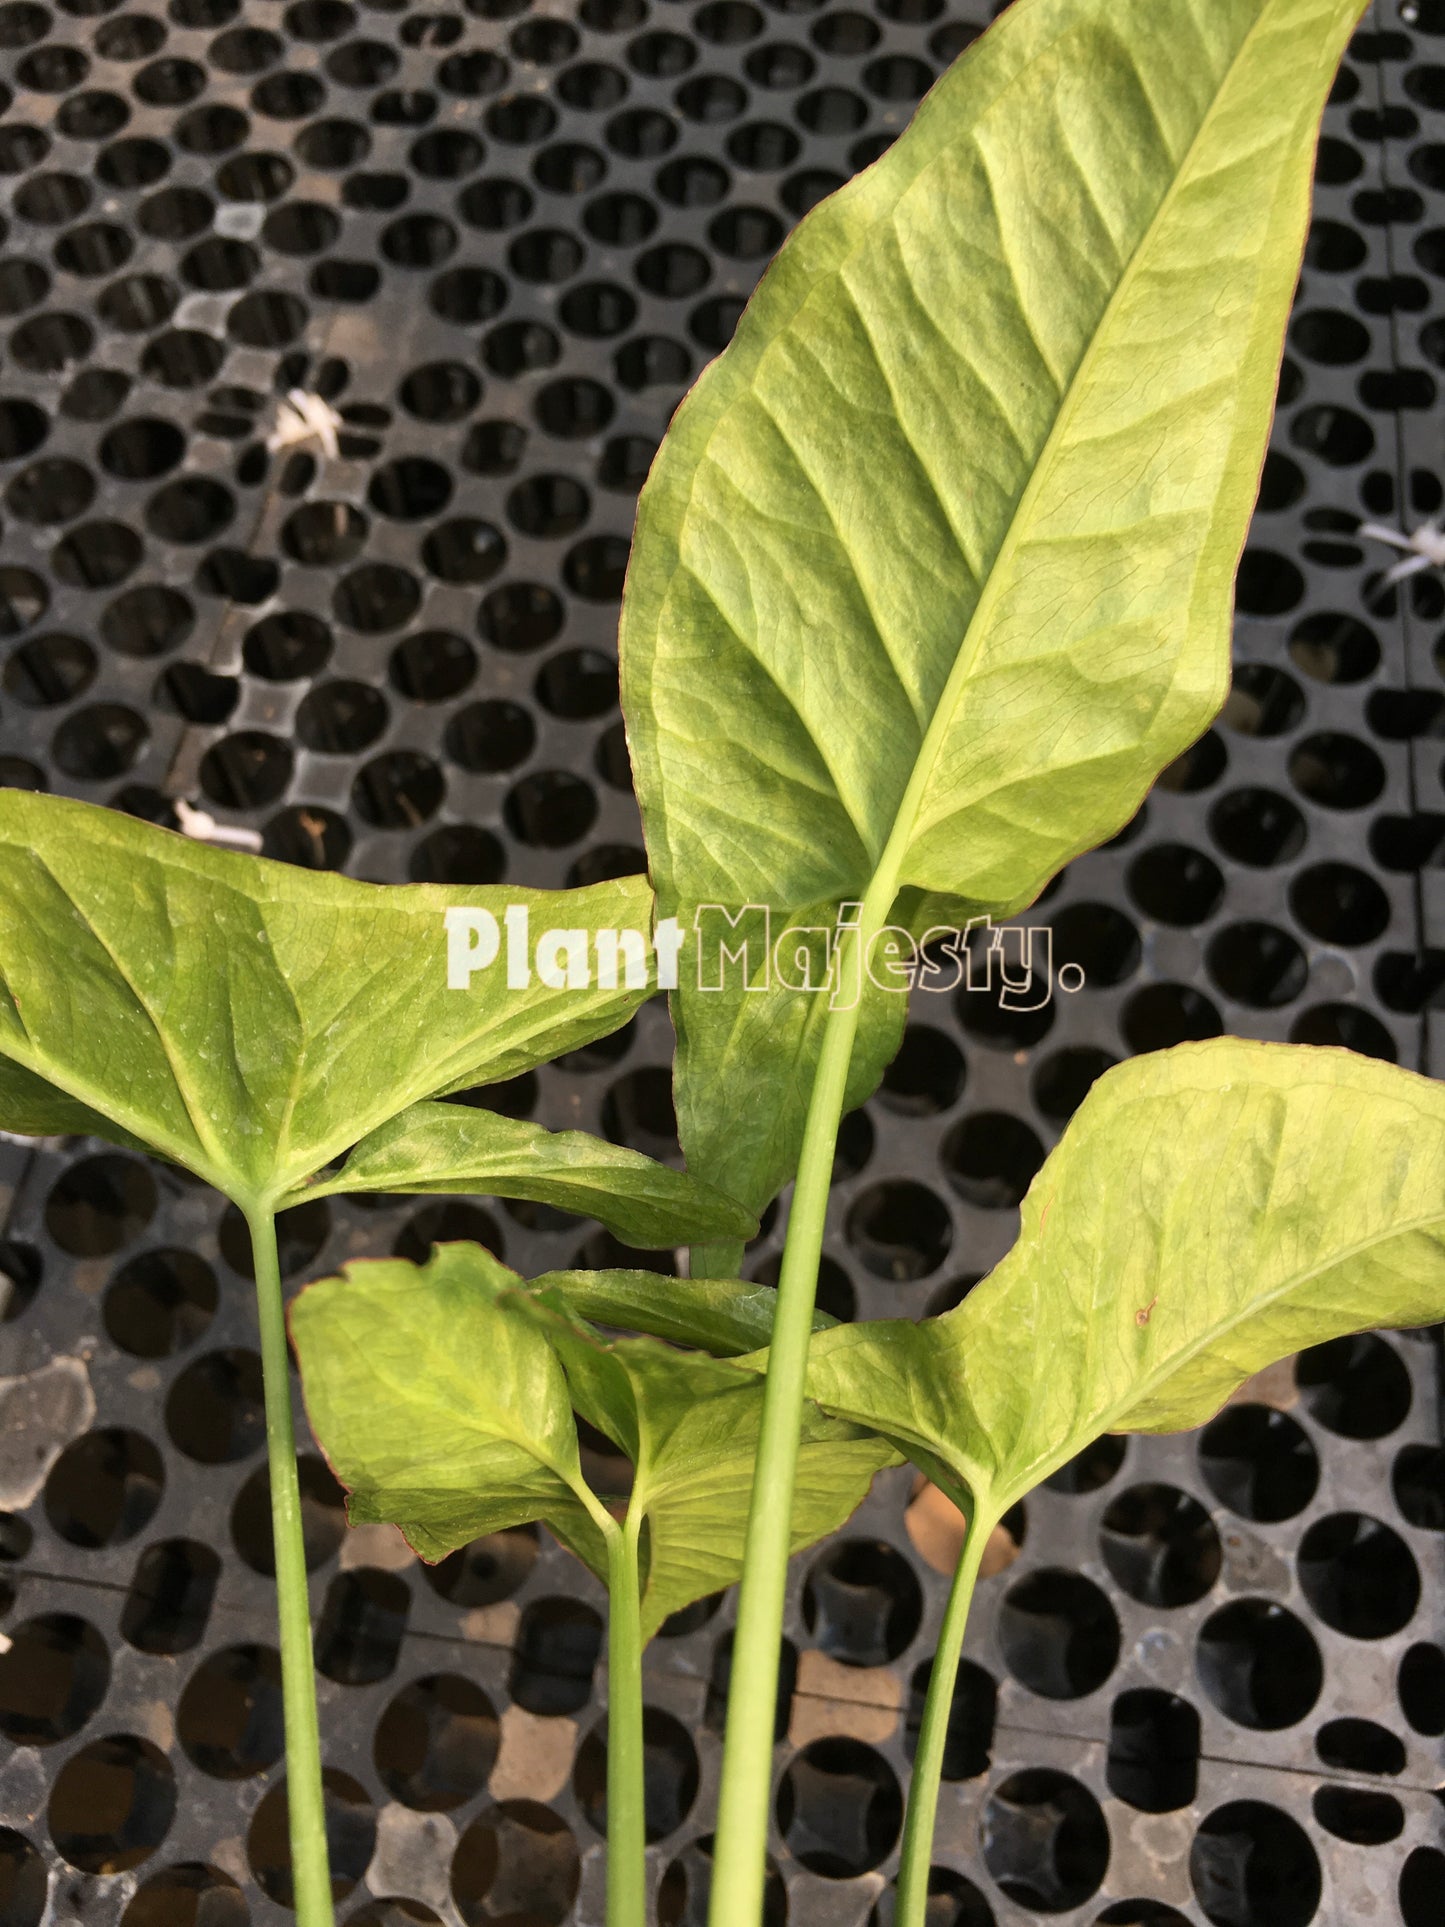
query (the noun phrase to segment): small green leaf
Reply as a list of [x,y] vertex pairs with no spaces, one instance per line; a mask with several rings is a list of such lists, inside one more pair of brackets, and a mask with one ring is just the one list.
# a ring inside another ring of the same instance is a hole
[[892,1321],[842,1327],[812,1342],[808,1390],[825,1409],[877,1429],[992,1519],[1102,1432],[1173,1431],[1201,1424],[1252,1373],[1306,1346],[1372,1327],[1421,1325],[1445,1318],[1445,1086],[1345,1051],[1223,1039],[1148,1055],[1114,1068],[1097,1082],[1029,1188],[1016,1247],[954,1312],[920,1324]]
[[[399,1260],[357,1263],[298,1294],[290,1321],[313,1431],[344,1486],[354,1522],[393,1521],[422,1556],[435,1560],[481,1534],[534,1519],[544,1519],[601,1576],[607,1569],[596,1500],[581,1477],[572,1407],[614,1440],[637,1468],[631,1504],[646,1518],[647,1571],[641,1600],[644,1638],[670,1613],[739,1577],[763,1386],[757,1372],[639,1338],[607,1342],[573,1316],[561,1291],[523,1282],[480,1246],[438,1246],[424,1268]],[[794,1546],[807,1545],[846,1520],[865,1494],[874,1474],[898,1455],[877,1435],[807,1408],[793,1523]]]
[[[1263,458],[1281,342],[1304,242],[1319,114],[1363,0],[1019,0],[943,77],[886,155],[804,219],[763,278],[731,341],[680,407],[642,494],[621,622],[622,696],[659,909],[689,927],[702,905],[770,905],[775,940],[786,924],[830,926],[844,902],[913,933],[1021,909],[1073,855],[1104,840],[1132,815],[1158,771],[1201,733],[1227,689],[1232,584]],[[679,1131],[692,1168],[759,1210],[793,1171],[827,999],[765,983],[756,951],[748,991],[725,995],[684,970],[677,994]],[[864,1010],[849,1102],[857,1102],[896,1045],[904,998],[879,989]]]
[[395,1522],[420,1556],[434,1561],[478,1536],[542,1518],[598,1575],[606,1577],[605,1547],[582,1474],[567,1380],[545,1332],[518,1308],[518,1278],[481,1246],[437,1246],[423,1268],[403,1260],[363,1261],[304,1289],[291,1305],[290,1324],[313,1431],[348,1496],[348,1515],[353,1523]]
[[305,1189],[300,1195],[378,1191],[397,1193],[474,1193],[539,1202],[596,1219],[625,1243],[648,1248],[754,1235],[758,1222],[748,1211],[711,1186],[632,1151],[579,1132],[551,1132],[538,1125],[455,1103],[421,1102],[394,1117],[361,1140],[339,1172]]
[[[739,1578],[762,1405],[763,1384],[757,1373],[695,1352],[678,1352],[645,1337],[604,1341],[569,1317],[558,1300],[549,1316],[546,1297],[534,1300],[564,1365],[577,1411],[631,1458],[636,1472],[630,1507],[642,1510],[648,1529],[642,1608],[643,1637],[649,1639],[668,1615]],[[804,1411],[792,1523],[792,1549],[801,1550],[845,1522],[865,1496],[875,1474],[898,1457],[875,1432],[838,1422],[808,1403]]]
[[[725,1357],[755,1352],[770,1343],[777,1301],[774,1288],[727,1279],[676,1279],[641,1270],[555,1271],[532,1280],[526,1288],[535,1294],[556,1294],[575,1317],[623,1332],[643,1333]],[[827,1312],[815,1310],[812,1329],[823,1332],[839,1322]]]
[[529,963],[527,987],[509,989],[503,961],[471,973],[467,988],[448,988],[448,910],[485,910],[501,921],[509,904],[528,909],[533,940],[551,928],[647,930],[652,904],[643,878],[627,878],[571,892],[371,885],[214,849],[107,809],[9,789],[0,790],[0,1109],[0,1127],[43,1135],[82,1130],[145,1146],[198,1173],[240,1202],[274,1202],[397,1112],[421,1099],[509,1077],[621,1025],[648,991],[545,987]]

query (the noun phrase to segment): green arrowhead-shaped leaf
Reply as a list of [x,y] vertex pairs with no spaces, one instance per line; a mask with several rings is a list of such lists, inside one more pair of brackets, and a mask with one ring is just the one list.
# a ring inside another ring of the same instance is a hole
[[635,1152],[579,1132],[551,1132],[540,1126],[460,1104],[424,1102],[410,1107],[362,1139],[340,1171],[306,1190],[308,1197],[335,1192],[476,1193],[541,1202],[597,1219],[626,1244],[649,1247],[752,1236],[758,1223],[750,1213],[713,1187]]
[[276,1201],[386,1119],[420,1099],[507,1077],[620,1026],[648,992],[544,987],[533,971],[528,988],[508,989],[503,962],[473,973],[467,989],[448,989],[446,910],[527,905],[534,935],[553,927],[646,929],[652,906],[644,880],[632,877],[572,892],[370,885],[210,848],[118,813],[62,799],[0,789],[0,1128],[44,1134],[82,1130],[145,1146],[195,1171],[241,1202]]
[[[395,1522],[422,1557],[435,1560],[483,1533],[542,1518],[601,1576],[607,1571],[596,1500],[587,1492],[578,1461],[573,1406],[613,1440],[637,1468],[631,1503],[646,1514],[648,1561],[641,1603],[644,1638],[674,1610],[738,1578],[763,1390],[758,1372],[642,1339],[605,1341],[573,1316],[562,1293],[539,1281],[529,1288],[481,1246],[437,1246],[424,1268],[400,1260],[357,1263],[298,1294],[289,1317],[313,1432],[348,1494],[348,1514],[356,1522]],[[808,1407],[794,1514],[794,1544],[807,1545],[849,1517],[880,1467],[896,1462],[896,1452],[880,1437]]]
[[[769,1346],[777,1302],[777,1291],[766,1286],[725,1279],[676,1279],[641,1270],[557,1271],[533,1279],[526,1288],[536,1295],[557,1297],[576,1318],[623,1332],[643,1333],[725,1357],[752,1353]],[[813,1330],[823,1332],[839,1322],[827,1312],[814,1310]]]
[[877,1428],[992,1518],[1102,1432],[1171,1431],[1201,1424],[1250,1374],[1303,1347],[1371,1327],[1427,1324],[1445,1317],[1445,1089],[1437,1082],[1342,1051],[1223,1039],[1144,1056],[1111,1070],[1095,1084],[1026,1195],[1018,1244],[956,1311],[918,1325],[892,1321],[840,1328],[813,1340],[808,1390],[826,1409]]
[[[689,923],[699,904],[770,904],[775,924],[830,923],[844,901],[912,929],[1016,911],[1064,864],[1129,819],[1157,772],[1204,729],[1227,688],[1232,583],[1263,457],[1280,346],[1305,234],[1318,115],[1362,0],[1019,0],[946,74],[886,156],[806,218],[764,278],[732,341],[679,409],[641,498],[621,630],[624,704],[659,908]],[[707,992],[684,980],[678,1004],[680,1132],[692,1168],[759,1209],[792,1170],[821,1027],[818,995]],[[879,992],[862,1031],[851,1102],[877,1073],[897,1035],[903,999]]]
[[437,1246],[423,1268],[402,1260],[361,1262],[300,1292],[290,1308],[290,1325],[313,1431],[348,1496],[348,1515],[353,1523],[395,1522],[419,1555],[433,1561],[478,1536],[542,1518],[599,1576],[607,1573],[604,1545],[583,1478],[567,1379],[544,1330],[516,1309],[519,1279],[479,1246]]
[[[604,1341],[564,1315],[550,1317],[547,1327],[564,1365],[577,1411],[631,1458],[636,1472],[630,1507],[643,1511],[648,1529],[641,1607],[644,1640],[673,1612],[739,1579],[762,1406],[763,1385],[757,1373],[696,1352],[676,1351],[645,1337]],[[792,1549],[801,1549],[843,1524],[865,1497],[875,1473],[896,1460],[896,1454],[875,1432],[840,1423],[809,1403],[804,1409],[792,1524]],[[534,1302],[545,1316],[548,1293]]]

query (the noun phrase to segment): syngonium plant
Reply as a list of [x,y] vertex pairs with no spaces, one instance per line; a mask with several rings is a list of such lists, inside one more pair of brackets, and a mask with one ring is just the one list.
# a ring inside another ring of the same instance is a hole
[[[1022,909],[1066,862],[1126,824],[1158,772],[1205,729],[1227,689],[1232,587],[1265,449],[1282,335],[1302,255],[1319,118],[1360,0],[1018,0],[946,74],[885,158],[805,219],[761,284],[733,339],[677,413],[641,498],[620,634],[623,700],[659,910],[687,924],[755,904],[804,929],[849,919],[829,961],[845,996],[800,994],[780,981],[777,950],[748,950],[749,990],[730,998],[685,977],[674,995],[678,1127],[690,1167],[760,1211],[795,1171],[737,1620],[715,1858],[714,1927],[754,1927],[762,1908],[776,1670],[788,1551],[789,1489],[839,1118],[872,1089],[898,1045],[905,1000],[873,985],[858,959],[907,964],[933,932]],[[737,1248],[694,1252],[694,1271],[731,1273]],[[923,1900],[911,1889],[900,1920],[917,1927]]]
[[[923,1922],[932,1814],[963,1621],[989,1523],[1097,1432],[1195,1424],[1251,1371],[1307,1341],[1445,1312],[1438,1218],[1445,1105],[1432,1084],[1340,1053],[1219,1041],[1119,1068],[1097,1084],[1029,1192],[1019,1246],[958,1311],[933,1322],[824,1329],[813,1303],[837,1126],[897,1049],[908,981],[931,934],[1023,908],[1068,859],[1122,827],[1159,771],[1207,726],[1226,690],[1231,589],[1264,449],[1283,329],[1302,249],[1318,117],[1360,0],[1019,0],[941,80],[887,156],[806,218],[765,277],[734,339],[679,411],[643,494],[622,619],[623,699],[657,903],[639,879],[529,901],[539,922],[587,931],[673,918],[695,936],[726,925],[733,983],[684,971],[674,992],[679,1128],[691,1176],[438,1101],[566,1050],[621,1023],[651,986],[509,985],[483,971],[448,989],[444,913],[475,935],[504,892],[377,889],[217,854],[77,806],[10,796],[0,802],[0,1125],[28,1131],[94,1131],[183,1162],[235,1198],[253,1227],[268,1389],[298,1910],[303,1927],[330,1920],[272,1215],[322,1189],[485,1190],[587,1210],[627,1238],[689,1242],[692,1278],[568,1272],[525,1283],[476,1247],[351,1268],[297,1300],[292,1327],[314,1426],[362,1519],[394,1519],[427,1558],[506,1525],[541,1518],[609,1583],[609,1927],[641,1927],[645,1912],[640,1646],[668,1613],[742,1574],[712,1898],[712,1927],[758,1927],[786,1558],[847,1516],[878,1468],[905,1454],[956,1498],[970,1523],[926,1709],[899,1878],[899,1927]],[[735,1275],[756,1216],[796,1174],[777,1300]],[[575,1414],[607,1434],[635,1468],[630,1496],[594,1491],[580,1469]]]
[[[848,1515],[894,1447],[958,1503],[968,1527],[930,1673],[896,1883],[894,1923],[925,1927],[933,1826],[964,1629],[980,1562],[993,1529],[1016,1502],[1104,1433],[1170,1432],[1202,1424],[1252,1374],[1299,1349],[1372,1326],[1432,1324],[1445,1316],[1445,1088],[1423,1077],[1339,1050],[1220,1039],[1151,1054],[1108,1070],[1094,1085],[1029,1187],[1016,1246],[955,1310],[936,1318],[839,1325],[819,1317],[810,1350],[791,1538],[796,1548]],[[301,1292],[291,1314],[313,1424],[349,1488],[352,1519],[396,1521],[422,1556],[437,1559],[481,1533],[540,1517],[609,1584],[612,1616],[608,1688],[608,1927],[643,1927],[642,1711],[634,1655],[667,1615],[734,1578],[769,1362],[767,1294],[731,1281],[672,1282],[641,1274],[558,1274],[524,1284],[477,1245],[436,1250],[426,1266],[366,1260]],[[637,1470],[629,1499],[591,1492],[580,1470],[574,1411],[612,1440]],[[738,1868],[715,1849],[714,1919],[759,1927],[732,1902]],[[700,1351],[604,1334],[599,1325],[691,1339]]]

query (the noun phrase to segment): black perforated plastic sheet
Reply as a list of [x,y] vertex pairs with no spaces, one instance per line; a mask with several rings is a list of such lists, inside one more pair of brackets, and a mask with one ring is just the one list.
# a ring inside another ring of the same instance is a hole
[[[169,9],[5,0],[0,402],[0,774],[178,823],[177,800],[283,858],[372,878],[561,885],[638,868],[640,839],[616,703],[615,624],[635,492],[680,392],[727,337],[763,263],[801,212],[879,153],[986,16],[969,0],[480,3],[458,12],[311,0],[173,0]],[[1445,3],[1387,0],[1358,34],[1326,120],[1319,194],[1260,508],[1240,579],[1236,687],[1225,714],[1112,846],[1073,865],[1037,916],[1087,987],[1025,1014],[978,993],[921,998],[899,1063],[843,1133],[822,1298],[839,1315],[913,1315],[954,1303],[1011,1243],[1022,1189],[1094,1075],[1119,1056],[1217,1032],[1344,1044],[1426,1070],[1445,961],[1439,575],[1384,588],[1390,550],[1356,536],[1360,517],[1408,528],[1439,511],[1445,316]],[[1445,1910],[1439,1800],[1445,1727],[1438,1354],[1432,1337],[1349,1340],[1268,1375],[1200,1436],[1101,1445],[1017,1510],[989,1556],[951,1734],[930,1927],[1435,1924]],[[203,1187],[98,1145],[0,1146],[8,1210],[0,1352],[0,1735],[0,1927],[272,1927],[289,1918],[259,1379],[243,1227]],[[513,1532],[426,1571],[386,1529],[345,1532],[336,1487],[312,1455],[304,1467],[340,1918],[361,1927],[549,1927],[601,1920],[603,1605],[600,1589],[544,1537]],[[768,1927],[886,1927],[904,1783],[945,1589],[951,1520],[898,1471],[836,1541],[797,1561],[779,1716],[777,1833]],[[732,1600],[686,1614],[648,1654],[649,1794],[658,1921],[702,1927]],[[475,1234],[525,1272],[617,1256],[606,1235],[550,1212],[480,1201],[307,1205],[283,1229],[293,1283],[350,1259]],[[666,1155],[674,1148],[666,1013],[650,1006],[622,1033],[501,1093],[506,1108]],[[749,1254],[754,1275],[776,1277],[778,1225]]]

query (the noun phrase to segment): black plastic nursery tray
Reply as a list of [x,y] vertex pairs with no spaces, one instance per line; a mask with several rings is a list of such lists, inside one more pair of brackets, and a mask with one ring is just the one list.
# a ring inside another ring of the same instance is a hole
[[[641,867],[614,671],[617,606],[636,491],[679,393],[728,336],[761,268],[799,214],[880,152],[986,15],[967,0],[602,0],[440,7],[269,0],[5,0],[0,402],[0,780],[93,798],[174,824],[178,798],[289,860],[372,878],[562,885]],[[1170,771],[1126,835],[1070,868],[1039,916],[1088,985],[1028,1014],[981,995],[922,997],[898,1064],[844,1133],[822,1297],[839,1314],[912,1316],[954,1302],[1009,1246],[1026,1182],[1095,1074],[1121,1055],[1221,1032],[1347,1045],[1426,1070],[1445,967],[1442,579],[1381,590],[1390,551],[1356,538],[1359,517],[1410,527],[1441,509],[1445,282],[1445,0],[1389,0],[1357,35],[1325,122],[1318,202],[1259,512],[1240,578],[1236,688],[1221,723]],[[950,1744],[931,1925],[1346,1927],[1444,1919],[1445,1589],[1438,1344],[1417,1335],[1346,1340],[1271,1374],[1199,1436],[1101,1444],[1029,1500],[981,1593]],[[203,1187],[94,1143],[2,1144],[8,1300],[0,1333],[0,1734],[0,1927],[273,1927],[289,1918],[258,1358],[242,1225]],[[335,1867],[353,1927],[549,1927],[601,1920],[602,1592],[545,1537],[516,1531],[423,1570],[388,1529],[345,1532],[336,1488],[314,1454],[304,1464]],[[945,1589],[939,1519],[894,1472],[840,1537],[798,1561],[789,1615],[770,1927],[886,1927],[904,1781]],[[659,1922],[702,1927],[732,1598],[689,1612],[648,1654],[649,1787]],[[605,1234],[489,1200],[371,1208],[334,1199],[292,1213],[282,1247],[293,1283],[351,1259],[476,1235],[526,1272],[614,1256]],[[666,1013],[651,1005],[623,1033],[508,1088],[512,1109],[664,1154],[674,1149]],[[284,431],[293,389],[335,410],[335,452]],[[776,1276],[776,1228],[748,1262]]]

